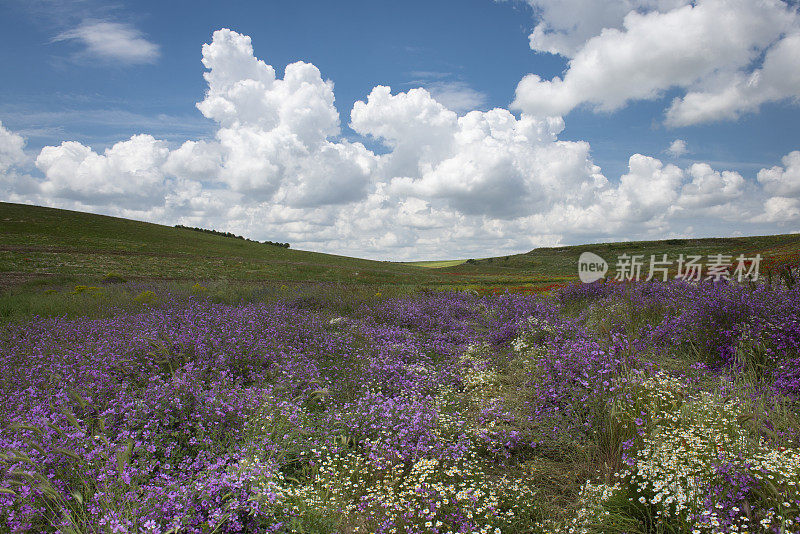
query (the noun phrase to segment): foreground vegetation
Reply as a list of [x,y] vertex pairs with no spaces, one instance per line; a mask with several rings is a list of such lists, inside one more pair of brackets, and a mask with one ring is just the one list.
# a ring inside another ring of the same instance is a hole
[[[643,533],[800,532],[800,287],[790,266],[800,260],[800,235],[617,243],[540,249],[504,257],[400,264],[299,251],[230,236],[53,209],[0,203],[0,532],[129,533],[293,532],[324,533],[382,532]],[[594,251],[612,264],[617,254],[763,255],[761,283],[574,283],[578,255]]]
[[[281,287],[224,302],[225,288],[163,286],[139,292],[123,306],[91,318],[42,318],[5,326],[1,337],[0,528],[11,532],[313,532],[317,533],[380,532],[559,532],[626,533],[800,532],[800,291],[796,286],[662,283],[572,285],[547,295],[477,295],[473,292],[410,291],[385,294],[353,286]],[[122,284],[117,305],[135,292]],[[90,299],[88,287],[74,296]]]

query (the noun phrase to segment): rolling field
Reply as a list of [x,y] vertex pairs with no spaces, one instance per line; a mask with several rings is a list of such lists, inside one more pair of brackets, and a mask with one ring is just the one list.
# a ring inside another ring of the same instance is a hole
[[[796,282],[800,236],[619,243],[538,249],[525,254],[449,262],[389,263],[299,251],[187,230],[51,209],[0,204],[0,273],[5,285],[0,302],[0,532],[95,534],[264,533],[538,533],[635,534],[800,533],[800,286]],[[669,281],[575,284],[577,256],[591,250],[613,264],[618,254],[762,254],[770,277],[754,283]]]
[[184,229],[71,211],[4,203],[0,203],[0,271],[8,283],[18,281],[43,280],[49,277],[97,280],[112,271],[132,280],[203,280],[224,278],[240,281],[309,281],[376,283],[401,283],[405,280],[435,281],[440,278],[436,273],[406,265],[294,250]]
[[477,290],[533,289],[558,286],[576,280],[578,256],[585,251],[595,252],[606,259],[612,267],[620,254],[657,255],[668,254],[670,258],[691,254],[763,255],[762,271],[800,262],[800,234],[755,237],[695,239],[673,239],[657,241],[610,243],[535,249],[526,253],[498,257],[401,263],[369,260],[289,249],[184,229],[72,211],[0,202],[0,289],[98,284],[109,273],[118,274],[127,281],[152,282],[174,281],[186,283],[226,280],[233,283],[265,285],[323,282],[374,286],[441,287],[470,287]]

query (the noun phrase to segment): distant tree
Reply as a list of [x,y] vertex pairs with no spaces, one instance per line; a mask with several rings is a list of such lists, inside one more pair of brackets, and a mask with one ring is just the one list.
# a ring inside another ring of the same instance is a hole
[[[215,230],[196,227],[192,227],[176,224],[174,228],[179,228],[189,230],[217,235],[224,237],[234,238],[250,242],[258,243],[260,241],[253,240],[228,232],[223,232]],[[290,244],[270,241],[264,241],[259,243],[285,248],[290,248]]]

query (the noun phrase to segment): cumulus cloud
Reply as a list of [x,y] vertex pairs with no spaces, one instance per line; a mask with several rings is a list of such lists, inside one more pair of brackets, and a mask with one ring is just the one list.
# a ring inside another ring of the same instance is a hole
[[24,201],[28,196],[37,195],[39,186],[37,180],[22,170],[30,164],[30,159],[24,150],[25,140],[22,136],[5,128],[0,121],[0,197],[5,197],[12,201]]
[[767,169],[761,169],[757,175],[757,180],[767,195],[771,195],[763,202],[763,211],[753,218],[754,222],[772,222],[783,223],[800,220],[800,202],[797,197],[800,192],[800,151],[793,151],[782,158],[783,167],[777,166]]
[[[531,227],[557,235],[584,236],[593,239],[603,236],[614,238],[657,238],[677,233],[676,229],[688,222],[702,221],[712,226],[730,227],[731,223],[744,221],[761,207],[750,198],[745,201],[747,185],[743,177],[736,172],[715,170],[706,164],[696,164],[684,169],[643,154],[634,154],[628,160],[628,170],[617,182],[594,183],[581,198],[556,202],[547,210],[542,210],[521,220]],[[761,192],[753,190],[754,198],[762,198]]]
[[757,179],[766,192],[774,195],[789,196],[800,194],[800,151],[794,151],[782,158],[783,167],[775,166],[769,169],[763,169],[758,172]]
[[677,200],[679,187],[683,179],[683,171],[675,165],[664,165],[659,159],[635,153],[629,160],[629,172],[621,177],[620,184],[618,190],[613,192],[618,200],[615,204],[614,216],[618,220],[632,222],[646,222],[660,215]]
[[539,20],[529,38],[531,50],[570,57],[577,53],[585,42],[607,28],[621,28],[624,16],[633,11],[666,10],[688,4],[690,0],[527,0]]
[[63,41],[78,41],[85,47],[81,55],[104,60],[111,60],[129,64],[152,63],[160,56],[159,46],[147,40],[139,30],[127,24],[109,21],[88,19],[73,29],[63,32],[54,38],[54,42]]
[[[631,155],[625,174],[610,180],[593,161],[589,142],[560,140],[565,124],[563,118],[499,108],[460,114],[424,87],[393,93],[389,86],[377,86],[351,109],[349,125],[356,133],[386,146],[386,153],[376,154],[361,144],[343,138],[332,83],[311,63],[297,62],[286,66],[281,77],[272,66],[256,57],[250,37],[223,28],[202,48],[207,92],[196,108],[217,126],[212,138],[186,141],[176,147],[144,133],[99,151],[72,140],[43,148],[34,162],[42,177],[19,174],[18,167],[26,165],[23,137],[0,126],[0,191],[6,200],[21,200],[172,224],[208,226],[257,238],[291,242],[296,247],[369,257],[398,259],[481,256],[516,252],[540,245],[603,238],[648,238],[683,232],[692,222],[737,224],[737,230],[747,230],[747,224],[787,224],[800,216],[800,151],[785,156],[782,166],[760,171],[756,181],[703,163],[680,167],[643,154]],[[621,24],[635,26],[646,13],[625,17]],[[686,150],[685,143],[675,140],[669,150],[675,155]]]
[[196,105],[203,115],[219,123],[214,150],[220,154],[218,179],[235,191],[246,193],[251,199],[267,201],[274,198],[293,206],[307,206],[354,201],[365,195],[374,156],[359,143],[330,140],[340,134],[339,116],[334,104],[333,82],[322,80],[320,71],[310,63],[298,62],[287,65],[283,79],[277,78],[273,67],[255,57],[250,37],[225,29],[214,32],[212,43],[203,45],[203,64],[209,70],[204,74],[208,87],[205,99]]
[[580,194],[582,183],[588,178],[603,181],[598,168],[591,163],[587,144],[578,142],[557,142],[557,135],[565,128],[561,118],[537,119],[523,115],[519,120],[507,110],[498,108],[485,112],[473,111],[460,118],[446,108],[423,88],[392,95],[390,87],[376,87],[365,102],[357,102],[353,108],[351,126],[355,131],[381,140],[393,150],[380,158],[379,171],[391,185],[390,190],[397,194],[432,199],[442,199],[450,208],[467,215],[483,215],[500,218],[517,217],[554,199]]
[[[679,202],[681,206],[689,208],[706,208],[726,206],[731,202],[741,197],[745,188],[745,180],[739,173],[730,171],[715,171],[710,165],[703,163],[696,163],[689,168],[687,174],[692,179],[683,186]],[[731,213],[739,217],[742,213]]]
[[222,163],[222,149],[218,143],[203,141],[190,141],[185,142],[178,148],[170,152],[163,166],[164,173],[171,176],[188,178],[199,181],[208,182],[213,182],[218,180]]
[[[580,105],[588,105],[597,111],[610,112],[621,108],[631,101],[660,98],[669,88],[682,88],[689,91],[686,96],[675,101],[667,114],[667,124],[684,125],[737,116],[741,112],[756,109],[761,103],[799,95],[795,75],[789,75],[789,79],[778,79],[778,69],[792,68],[797,72],[797,43],[794,34],[798,24],[796,12],[780,0],[699,0],[695,3],[681,2],[616,2],[611,18],[628,8],[619,27],[601,17],[594,22],[580,23],[566,31],[561,7],[553,7],[548,1],[542,9],[545,19],[536,27],[554,27],[551,33],[534,32],[535,49],[563,53],[569,57],[568,69],[562,77],[545,80],[534,74],[526,75],[517,86],[513,107],[527,113],[541,116],[564,115]],[[605,27],[579,45],[553,44],[566,35],[576,41],[597,31],[598,24]],[[752,71],[751,66],[766,52],[763,69]]]
[[779,196],[775,197],[771,197],[764,202],[764,212],[753,219],[756,222],[781,223],[795,222],[800,220],[800,201],[795,198],[782,197]]
[[0,122],[0,174],[15,166],[23,164],[27,159],[24,150],[25,141],[20,135],[10,131],[3,126],[2,122]]
[[51,146],[44,147],[36,159],[36,167],[43,172],[45,179],[41,186],[41,191],[44,195],[82,201],[87,204],[116,203],[142,208],[152,205],[162,203],[166,187],[161,167],[166,162],[169,151],[164,142],[155,139],[149,135],[137,135],[126,141],[117,143],[100,154],[77,142],[71,141],[63,142],[59,147]]
[[666,123],[671,126],[684,126],[706,122],[737,118],[744,113],[757,111],[763,103],[788,99],[797,99],[800,95],[800,30],[783,38],[766,52],[762,67],[749,73],[740,71],[721,80],[709,80],[706,84],[706,88],[688,92],[685,96],[674,99],[666,114]]

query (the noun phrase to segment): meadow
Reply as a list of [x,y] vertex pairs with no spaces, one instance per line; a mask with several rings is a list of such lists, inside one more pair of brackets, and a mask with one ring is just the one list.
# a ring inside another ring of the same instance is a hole
[[[0,297],[0,532],[105,533],[630,533],[800,533],[800,288],[795,270],[785,268],[755,283],[668,281],[574,284],[574,258],[587,247],[540,249],[514,256],[419,266],[315,254],[187,230],[41,208],[17,207],[0,218],[7,227],[4,272],[14,279]],[[763,251],[766,269],[795,260],[797,236],[595,245],[602,255],[615,250]],[[122,261],[137,248],[151,254],[150,272]],[[317,281],[317,271],[291,275],[292,267],[312,264],[329,275]],[[224,278],[212,263],[243,265]],[[276,273],[252,275],[248,266],[274,265]],[[85,223],[63,231],[60,221],[82,217]],[[346,273],[366,271],[375,273],[367,282]],[[27,246],[21,221],[31,226]]]
[[[180,286],[185,289],[199,282],[205,286],[255,289],[313,283],[344,285],[383,292],[410,289],[464,289],[501,293],[506,290],[533,293],[562,286],[576,280],[577,259],[584,250],[598,253],[613,265],[615,258],[624,253],[644,256],[667,254],[674,259],[680,254],[712,255],[719,254],[762,256],[762,273],[776,271],[781,265],[800,263],[800,234],[732,238],[676,239],[537,248],[527,252],[497,257],[479,257],[461,260],[410,262],[377,261],[299,250],[179,228],[67,210],[0,202],[0,323],[32,316],[56,313],[58,299],[41,297],[46,289],[69,289],[77,285],[98,287],[113,279],[153,286]],[[63,313],[72,313],[73,304],[66,302]],[[275,241],[286,240],[273,235]]]
[[41,318],[5,327],[1,341],[3,426],[0,432],[0,522],[9,532],[439,532],[800,532],[800,427],[797,408],[800,391],[800,293],[796,287],[718,283],[574,284],[549,295],[476,295],[472,292],[426,291],[393,297],[341,288],[284,289],[260,302],[224,305],[202,294],[154,294],[134,308],[99,318]]

